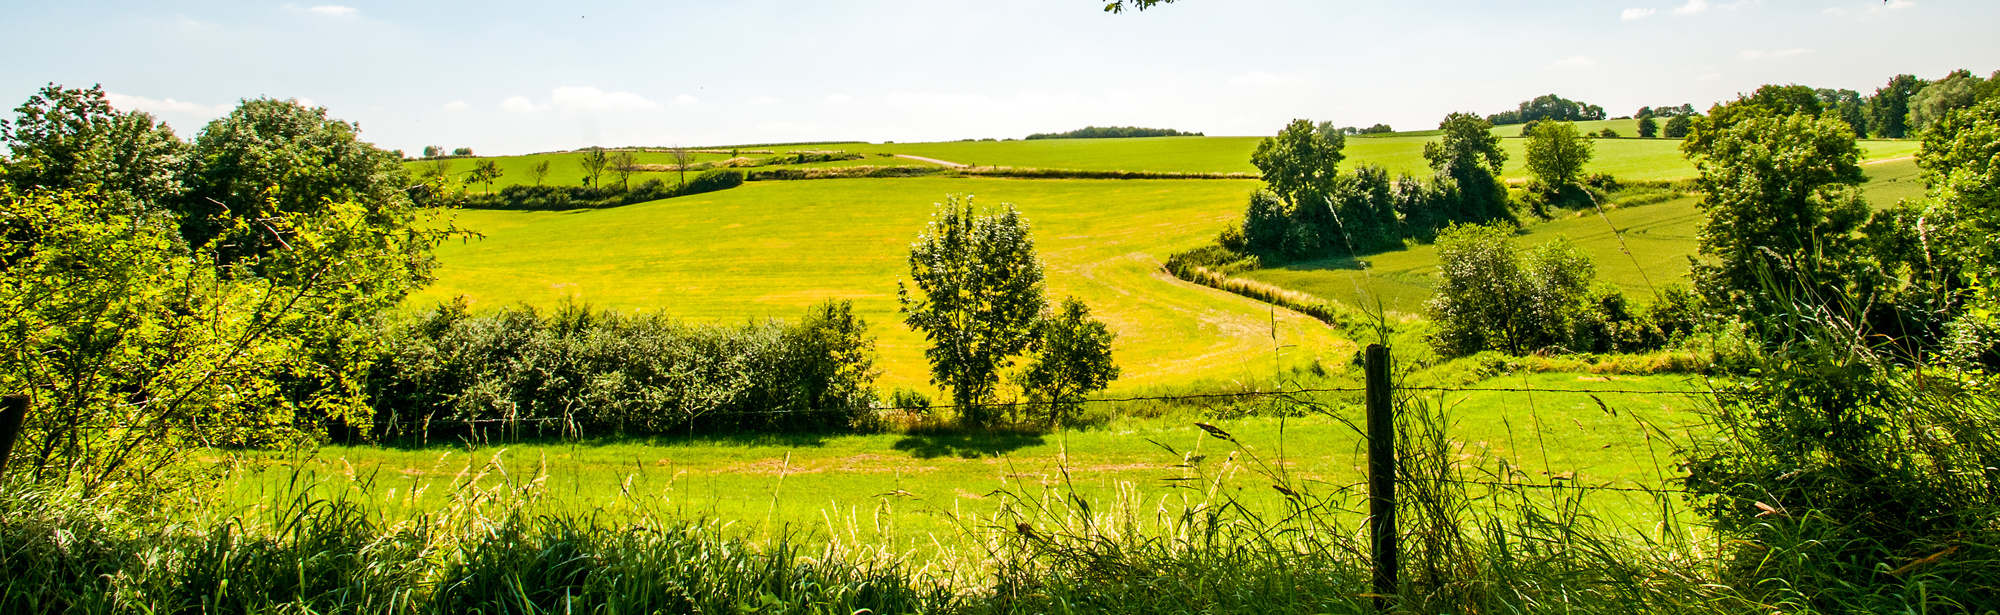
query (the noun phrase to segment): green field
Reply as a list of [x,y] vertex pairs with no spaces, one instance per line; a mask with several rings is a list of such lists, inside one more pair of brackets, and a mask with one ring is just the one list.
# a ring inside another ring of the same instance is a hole
[[[1599,279],[1618,285],[1628,297],[1641,302],[1649,301],[1657,287],[1676,283],[1685,284],[1691,257],[1697,252],[1696,231],[1701,220],[1697,197],[1687,197],[1661,203],[1612,209],[1601,218],[1591,212],[1573,213],[1555,220],[1529,224],[1520,239],[1522,247],[1537,245],[1561,236],[1573,242],[1595,261]],[[1373,255],[1359,260],[1344,258],[1301,262],[1238,274],[1248,278],[1355,305],[1417,314],[1435,289],[1436,248],[1427,244]],[[1923,189],[1914,160],[1906,157],[1882,160],[1863,166],[1871,180],[1862,187],[1865,197],[1877,208],[1893,205],[1898,199],[1922,197]],[[1613,226],[1623,233],[1623,244],[1612,230]]]
[[[872,154],[861,160],[791,166],[918,165],[928,164],[902,157],[881,157],[874,154],[905,154],[961,164],[1112,171],[1256,173],[1249,157],[1263,137],[1160,137],[1108,139],[1057,139],[1026,141],[970,141],[923,143],[852,143],[744,148],[783,152],[801,150],[836,150]],[[1595,158],[1586,171],[1631,180],[1671,180],[1693,178],[1695,168],[1682,157],[1679,140],[1622,138],[1595,140]],[[1422,153],[1423,144],[1436,139],[1435,131],[1351,137],[1346,141],[1344,168],[1376,163],[1394,174],[1430,175]],[[582,177],[575,152],[497,157],[505,174],[494,186],[532,183],[526,169],[544,159],[552,162],[550,175],[544,182],[551,185],[579,185]],[[1495,127],[1509,158],[1502,176],[1511,179],[1526,179],[1524,144],[1517,126]],[[1867,160],[1882,160],[1914,155],[1918,143],[1910,140],[1867,140],[1860,142]],[[1609,126],[1630,138],[1632,119],[1578,123],[1581,129],[1596,130]],[[668,153],[636,153],[644,164],[670,164]],[[677,181],[673,173],[643,173],[633,176],[634,183],[655,176],[670,183]],[[470,171],[471,160],[454,160],[454,171]],[[696,161],[721,160],[727,155],[701,154]],[[431,162],[410,162],[412,170]]]
[[[1045,488],[1074,488],[1100,512],[1124,508],[1145,518],[1207,500],[1217,487],[1259,514],[1278,510],[1283,503],[1249,455],[1323,496],[1361,481],[1366,449],[1349,424],[1360,420],[1357,394],[1328,397],[1342,422],[1334,417],[1207,419],[1249,447],[1244,452],[1191,426],[1192,418],[1120,419],[1098,428],[1049,434],[752,436],[523,444],[441,444],[428,447],[327,447],[310,456],[257,456],[227,480],[226,497],[250,506],[290,489],[294,466],[333,492],[355,493],[395,517],[449,507],[463,485],[518,489],[536,480],[553,507],[615,515],[636,507],[723,520],[754,536],[789,530],[904,552],[954,546],[959,528],[985,531],[1005,491],[1037,498]],[[1700,390],[1707,385],[1687,376],[1607,376],[1539,374],[1496,377],[1477,386],[1540,391],[1441,393],[1424,399],[1450,407],[1451,437],[1463,443],[1466,463],[1493,472],[1505,461],[1516,469],[1505,480],[1543,484],[1561,480],[1588,486],[1661,486],[1674,472],[1671,443],[1657,434],[1683,434],[1695,423],[1694,398],[1641,392]],[[1645,525],[1647,502],[1601,493],[1593,502],[1599,515]],[[1161,444],[1185,454],[1206,455],[1199,472],[1179,466],[1189,457],[1172,455]],[[1557,393],[1556,389],[1640,391],[1632,393]],[[1195,490],[1179,478],[1204,477]],[[1660,428],[1650,437],[1642,422]]]
[[[1159,264],[1170,253],[1206,242],[1239,211],[1256,182],[1245,180],[1118,181],[913,178],[755,182],[736,189],[611,209],[564,212],[460,211],[456,222],[485,236],[439,247],[439,280],[412,300],[420,306],[464,295],[476,308],[525,302],[547,306],[568,298],[610,309],[655,310],[699,322],[735,322],[762,317],[795,318],[809,305],[827,298],[850,299],[880,337],[884,386],[928,387],[922,338],[903,326],[895,313],[897,280],[907,275],[907,246],[922,229],[933,205],[953,193],[974,194],[980,204],[1015,203],[1033,224],[1039,252],[1047,265],[1050,296],[1078,295],[1120,336],[1114,350],[1125,375],[1112,390],[1209,380],[1254,380],[1273,368],[1272,310],[1263,304],[1178,280],[1164,273]],[[1312,361],[1317,355],[1344,361],[1353,348],[1317,321],[1280,310],[1274,316],[1284,364]]]

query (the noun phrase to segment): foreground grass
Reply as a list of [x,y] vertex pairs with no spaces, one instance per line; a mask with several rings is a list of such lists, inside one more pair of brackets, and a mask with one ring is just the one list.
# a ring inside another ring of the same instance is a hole
[[[996,493],[1068,489],[1098,510],[1195,506],[1223,487],[1251,515],[1280,514],[1288,499],[1259,481],[1246,454],[1260,457],[1300,483],[1331,492],[1361,483],[1366,451],[1352,426],[1361,420],[1358,392],[1313,395],[1330,413],[1281,418],[1232,415],[1271,407],[1256,401],[1210,408],[1211,415],[1113,419],[1098,427],[1054,433],[969,433],[688,437],[565,442],[531,437],[511,442],[508,431],[469,432],[455,441],[405,442],[393,447],[337,446],[306,455],[280,454],[242,458],[221,492],[234,504],[251,509],[295,491],[302,480],[325,493],[340,493],[393,519],[413,518],[452,506],[464,484],[487,488],[536,480],[556,512],[622,514],[663,511],[676,517],[714,519],[757,539],[805,533],[845,548],[860,546],[902,554],[961,550],[964,530],[991,526],[1007,501]],[[1659,488],[1674,474],[1666,434],[1685,434],[1694,421],[1691,397],[1663,392],[1701,390],[1706,383],[1685,375],[1619,376],[1549,373],[1501,376],[1475,384],[1477,388],[1523,389],[1518,392],[1422,392],[1423,401],[1450,407],[1450,431],[1477,472],[1505,482]],[[1606,495],[1594,502],[1601,514],[1644,525],[1659,520],[1644,500]],[[1234,434],[1243,452],[1192,425],[1202,420]],[[1194,488],[1185,481],[1204,472],[1218,482]],[[1633,391],[1629,393],[1561,393],[1562,389]],[[1309,379],[1307,387],[1343,384]]]

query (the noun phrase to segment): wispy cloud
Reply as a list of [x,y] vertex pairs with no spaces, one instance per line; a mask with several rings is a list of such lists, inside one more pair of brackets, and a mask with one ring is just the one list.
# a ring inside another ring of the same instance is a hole
[[766,96],[751,99],[747,101],[749,105],[760,106],[772,106],[782,104],[782,100],[778,98]]
[[1773,51],[1768,51],[1756,49],[1744,50],[1739,55],[1740,59],[1751,60],[1774,59],[1793,57],[1811,53],[1812,49],[1798,48]]
[[1836,17],[1854,16],[1863,19],[1883,17],[1891,13],[1916,7],[1918,3],[1908,0],[1891,0],[1887,2],[1877,3],[1871,2],[1863,9],[1857,10],[1841,7],[1834,7],[1823,10],[1824,14]]
[[514,112],[530,112],[538,110],[541,108],[524,96],[513,96],[502,101],[499,106],[502,110]]
[[352,7],[336,5],[320,5],[304,9],[309,12],[317,14],[335,17],[348,17],[358,15],[358,9]]
[[598,88],[589,86],[564,86],[555,88],[552,92],[551,99],[555,106],[570,109],[602,110],[655,108],[660,105],[637,94],[629,92],[606,92]]
[[1651,16],[1657,13],[1657,9],[1651,8],[1627,8],[1621,14],[1621,19],[1626,20],[1633,20],[1640,19]]
[[169,98],[159,99],[108,92],[105,97],[116,108],[127,110],[136,110],[159,114],[170,113],[200,116],[220,116],[229,112],[231,108],[229,104],[206,105]]
[[1710,8],[1707,0],[1689,0],[1686,4],[1672,9],[1672,13],[1678,15],[1686,15],[1704,12]]
[[672,103],[679,105],[694,105],[700,102],[697,98],[691,95],[683,94],[672,99]]
[[853,101],[853,97],[845,94],[835,93],[825,97],[824,102],[831,104],[841,104]]
[[443,108],[448,111],[462,111],[471,108],[471,105],[465,101],[461,100],[456,100],[449,103],[445,104]]

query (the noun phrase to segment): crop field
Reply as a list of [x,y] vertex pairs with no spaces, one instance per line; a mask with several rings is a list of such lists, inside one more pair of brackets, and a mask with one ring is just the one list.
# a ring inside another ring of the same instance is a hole
[[[327,447],[309,455],[252,456],[227,479],[227,497],[248,507],[292,488],[295,473],[326,491],[360,499],[395,518],[446,507],[465,485],[519,489],[536,481],[552,507],[614,515],[639,508],[730,521],[739,531],[759,537],[785,532],[905,552],[953,547],[961,530],[985,531],[1007,495],[1039,499],[1046,489],[1074,489],[1099,512],[1121,510],[1146,518],[1229,496],[1259,515],[1279,510],[1284,501],[1260,472],[1281,472],[1324,497],[1362,482],[1366,447],[1349,425],[1360,421],[1359,393],[1338,393],[1325,398],[1332,415],[1207,420],[1236,437],[1243,447],[1208,436],[1190,424],[1194,418],[1121,418],[1096,428],[1047,434],[736,436],[528,443],[460,442],[404,447]],[[1672,443],[1659,434],[1684,435],[1697,424],[1694,397],[1646,392],[1703,390],[1707,384],[1691,376],[1599,376],[1547,373],[1496,377],[1477,386],[1538,391],[1437,393],[1422,400],[1449,408],[1450,435],[1465,444],[1463,458],[1479,469],[1472,479],[1619,487],[1658,487],[1672,474]],[[1599,492],[1592,503],[1605,518],[1649,526],[1650,500]],[[1554,389],[1618,390],[1631,393],[1556,393]]]
[[1235,218],[1256,182],[1240,180],[1025,180],[914,178],[756,182],[730,190],[610,209],[566,212],[460,211],[456,223],[485,236],[439,247],[439,280],[411,301],[418,307],[463,295],[476,307],[527,303],[547,306],[566,299],[623,310],[655,310],[699,322],[739,322],[760,317],[797,318],[808,305],[827,299],[850,299],[879,336],[883,387],[929,388],[922,338],[902,325],[896,313],[896,283],[907,274],[907,252],[933,208],[949,194],[972,194],[982,204],[1016,203],[1033,225],[1039,251],[1047,266],[1051,299],[1079,296],[1120,336],[1114,348],[1124,374],[1112,391],[1211,380],[1250,380],[1271,370],[1277,344],[1285,364],[1309,362],[1319,355],[1343,362],[1353,347],[1315,320],[1172,278],[1159,268],[1166,255],[1210,240],[1226,221]]

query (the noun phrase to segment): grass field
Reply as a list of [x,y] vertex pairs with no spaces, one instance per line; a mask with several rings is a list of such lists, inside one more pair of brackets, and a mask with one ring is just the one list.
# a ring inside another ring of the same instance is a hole
[[[1252,456],[1324,496],[1362,481],[1366,447],[1347,422],[1360,422],[1358,393],[1328,398],[1335,415],[1294,418],[1207,419],[1248,446],[1244,452],[1191,426],[1194,418],[1119,419],[1098,428],[1050,434],[759,436],[509,444],[464,442],[423,447],[327,447],[307,456],[277,454],[254,458],[226,482],[227,497],[248,507],[292,488],[294,466],[331,491],[357,493],[395,518],[445,506],[463,484],[522,486],[546,474],[540,486],[559,508],[614,514],[637,507],[728,521],[754,536],[789,530],[906,552],[927,550],[951,541],[963,525],[984,532],[1005,491],[1034,498],[1046,488],[1076,488],[1098,511],[1130,506],[1145,517],[1213,497],[1203,490],[1219,488],[1258,515],[1278,510],[1283,500],[1257,472]],[[1641,422],[1681,435],[1695,422],[1691,397],[1643,392],[1699,390],[1706,385],[1687,376],[1594,376],[1537,374],[1495,377],[1478,386],[1541,391],[1444,393],[1426,400],[1450,407],[1451,436],[1464,444],[1464,461],[1490,471],[1512,466],[1504,480],[1543,484],[1557,480],[1592,486],[1661,486],[1674,472],[1671,443],[1649,434]],[[1645,502],[1606,494],[1593,504],[1606,517],[1647,525]],[[1185,455],[1205,455],[1197,471],[1182,466]],[[1557,393],[1553,389],[1620,390],[1626,393]]]
[[[925,163],[905,158],[883,158],[872,154],[907,154],[962,164],[1095,170],[1256,173],[1249,157],[1263,137],[1160,137],[1111,139],[1057,139],[1026,141],[970,141],[923,143],[855,143],[760,147],[771,151],[836,150],[871,154],[862,160],[790,166],[800,167],[870,165],[920,165]],[[1610,127],[1629,138],[1595,140],[1595,158],[1586,171],[1631,180],[1674,180],[1694,177],[1694,167],[1681,156],[1679,140],[1634,138],[1633,119],[1578,123],[1586,132]],[[1352,136],[1346,141],[1344,168],[1376,163],[1394,174],[1430,175],[1422,153],[1423,144],[1436,139],[1435,130],[1383,135]],[[526,170],[543,159],[553,162],[546,184],[579,185],[582,177],[575,153],[497,157],[505,174],[494,186],[533,183]],[[1509,179],[1526,178],[1524,144],[1517,126],[1495,127],[1509,158],[1502,175]],[[1914,154],[1918,144],[1909,140],[1867,140],[1860,142],[1868,160],[1898,159]],[[668,153],[636,153],[642,164],[670,164]],[[670,183],[677,181],[673,173],[643,173],[633,176],[634,183],[656,176]],[[472,162],[463,158],[453,161],[455,171],[470,171]],[[700,154],[696,161],[721,160],[727,155]],[[410,162],[412,170],[431,162]]]
[[[1033,224],[1039,252],[1047,265],[1051,298],[1078,295],[1120,336],[1114,350],[1125,375],[1112,390],[1213,380],[1253,380],[1272,371],[1272,311],[1264,304],[1176,280],[1159,269],[1165,255],[1209,241],[1226,221],[1236,216],[1256,182],[1216,180],[1141,181],[914,178],[758,182],[719,192],[604,210],[561,212],[461,211],[456,222],[486,236],[439,247],[439,280],[411,301],[418,306],[464,295],[477,307],[525,302],[547,306],[568,298],[606,308],[657,310],[698,322],[735,322],[762,317],[797,318],[806,306],[827,298],[850,299],[880,337],[884,385],[928,388],[922,338],[904,327],[895,312],[896,281],[907,276],[907,246],[921,231],[934,203],[953,193],[973,194],[984,204],[1015,203]],[[1345,361],[1353,347],[1316,321],[1280,310],[1275,313],[1278,340],[1287,365],[1323,356]]]
[[[1698,197],[1687,197],[1661,203],[1609,210],[1603,218],[1587,212],[1529,225],[1519,240],[1523,248],[1566,236],[1595,261],[1599,279],[1618,285],[1630,299],[1646,303],[1657,287],[1675,283],[1685,284],[1690,258],[1697,252],[1696,232],[1702,218]],[[1363,307],[1381,306],[1390,311],[1417,313],[1435,291],[1436,249],[1428,244],[1369,256],[1359,261],[1344,258],[1301,262],[1238,274],[1244,277]],[[1878,161],[1864,166],[1871,180],[1861,188],[1872,206],[1879,208],[1893,205],[1898,199],[1922,197],[1923,189],[1914,160],[1905,157]],[[1623,233],[1623,244],[1612,231],[1613,226]]]

